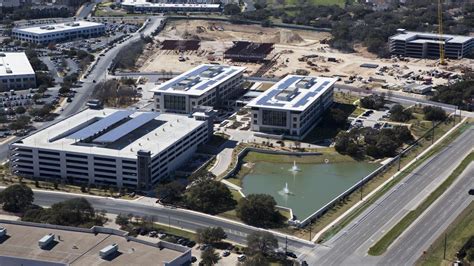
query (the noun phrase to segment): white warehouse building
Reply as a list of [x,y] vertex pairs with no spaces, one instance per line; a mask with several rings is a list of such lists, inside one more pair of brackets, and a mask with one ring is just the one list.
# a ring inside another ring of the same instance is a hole
[[72,22],[61,23],[38,26],[30,26],[18,28],[14,28],[12,31],[12,37],[19,40],[39,44],[45,44],[54,43],[81,38],[97,37],[105,33],[105,24],[86,21],[74,21]]
[[207,121],[201,121],[189,116],[127,110],[106,109],[98,110],[87,109],[15,142],[10,145],[10,160],[12,173],[22,177],[55,180],[66,180],[71,182],[138,188],[149,188],[159,180],[168,176],[191,157],[195,152],[199,144],[207,142],[209,134]]
[[0,52],[0,91],[5,91],[15,89],[21,89],[36,88],[36,78],[35,73],[25,53],[23,52]]
[[237,97],[242,92],[243,74],[245,67],[205,64],[190,70],[164,83],[153,89],[155,97],[156,107],[160,112],[189,114],[194,112],[194,110],[200,106],[218,106],[225,105],[225,101]]
[[247,106],[251,109],[252,121],[252,130],[275,135],[282,135],[287,138],[294,139],[303,139],[317,123],[322,116],[323,112],[331,106],[333,102],[333,88],[337,79],[333,78],[289,75],[274,85],[259,96],[251,101]]

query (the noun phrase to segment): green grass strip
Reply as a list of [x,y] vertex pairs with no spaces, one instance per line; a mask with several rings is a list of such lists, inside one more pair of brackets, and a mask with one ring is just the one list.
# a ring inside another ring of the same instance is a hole
[[[324,242],[328,240],[335,235],[357,217],[390,189],[406,176],[432,156],[437,153],[443,148],[452,142],[456,138],[462,134],[466,129],[471,126],[468,124],[464,124],[457,129],[449,135],[432,149],[417,160],[395,178],[393,179],[385,185],[371,197],[364,202],[361,206],[357,208],[353,211],[345,218],[341,222],[337,223],[334,227],[327,231],[321,236],[317,242]],[[395,164],[390,167],[396,167]]]
[[474,153],[471,152],[456,168],[447,179],[430,194],[416,209],[411,211],[406,215],[389,231],[374,245],[369,249],[368,254],[373,256],[377,256],[383,254],[391,244],[395,240],[434,202],[437,199],[449,188],[456,179],[464,170],[474,159]]

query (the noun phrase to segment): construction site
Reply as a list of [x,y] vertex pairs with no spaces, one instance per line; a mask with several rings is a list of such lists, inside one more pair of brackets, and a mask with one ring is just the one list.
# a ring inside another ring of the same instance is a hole
[[[294,74],[339,77],[341,82],[365,88],[380,88],[400,90],[406,85],[415,83],[429,85],[445,84],[459,77],[465,70],[474,66],[474,59],[446,59],[446,65],[439,65],[439,60],[433,59],[418,59],[395,57],[388,59],[381,59],[370,53],[362,46],[355,47],[356,53],[346,53],[330,48],[328,42],[332,35],[327,32],[323,32],[262,27],[257,25],[240,25],[222,22],[196,20],[169,21],[164,29],[155,38],[155,42],[147,46],[138,63],[142,72],[183,72],[197,65],[207,63],[229,64],[246,67],[246,74],[250,76],[274,78],[280,78],[289,74]],[[235,55],[248,53],[249,47],[265,47],[254,51],[265,51],[255,57],[254,53],[249,57]]]

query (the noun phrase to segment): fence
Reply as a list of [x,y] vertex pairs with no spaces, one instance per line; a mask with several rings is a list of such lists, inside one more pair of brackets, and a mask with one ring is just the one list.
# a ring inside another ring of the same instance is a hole
[[348,196],[371,180],[376,176],[382,173],[390,167],[395,163],[400,162],[401,157],[402,157],[409,152],[419,144],[419,142],[428,136],[433,134],[434,130],[442,123],[447,122],[447,119],[436,124],[429,130],[423,135],[417,139],[409,146],[401,151],[398,155],[394,157],[384,165],[378,168],[345,191],[343,192],[321,208],[306,218],[298,224],[299,227],[303,227],[314,220],[320,217],[333,207],[339,202],[343,199]]

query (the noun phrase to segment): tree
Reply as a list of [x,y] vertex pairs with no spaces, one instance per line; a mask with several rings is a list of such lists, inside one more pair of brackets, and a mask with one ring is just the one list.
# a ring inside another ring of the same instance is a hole
[[411,111],[408,109],[402,108],[404,107],[396,103],[390,110],[390,119],[397,122],[405,122],[411,119],[412,115]]
[[98,225],[102,225],[107,220],[102,215],[97,213],[88,201],[84,198],[74,198],[53,204],[50,209],[35,208],[37,209],[28,210],[23,216],[22,220],[27,221],[60,225],[91,228],[91,226]]
[[198,242],[200,243],[209,244],[213,244],[221,242],[222,240],[227,238],[227,236],[223,229],[220,227],[210,227],[203,229],[199,229],[197,230],[197,234]]
[[249,257],[244,263],[245,266],[269,266],[270,264],[267,258],[261,253],[257,253],[252,256]]
[[237,203],[233,198],[232,194],[225,184],[211,179],[206,179],[204,180],[198,180],[195,185],[191,186],[185,195],[185,203],[188,208],[195,210],[200,211],[211,214],[215,214],[233,209]]
[[257,231],[252,233],[247,236],[247,244],[248,250],[250,254],[255,254],[259,253],[264,254],[268,254],[272,252],[277,249],[278,249],[278,241],[274,235],[269,232],[265,231]]
[[371,109],[379,109],[383,107],[385,103],[385,98],[382,94],[381,96],[377,95],[370,95],[361,99],[360,98],[360,103],[361,107]]
[[224,6],[224,14],[227,15],[236,15],[241,13],[241,9],[240,8],[237,4],[233,3],[231,3]]
[[237,207],[237,216],[243,221],[248,224],[261,227],[269,227],[279,225],[282,221],[282,216],[276,209],[276,202],[271,195],[263,194],[251,194],[246,197],[241,199],[240,200]]
[[440,107],[429,106],[425,106],[424,108],[423,106],[424,118],[425,119],[431,121],[441,121],[445,120],[447,116],[445,111]]
[[10,122],[9,128],[12,130],[18,130],[26,128],[29,125],[30,121],[30,117],[25,115],[23,115],[18,117],[17,116],[17,120],[11,123]]
[[121,226],[122,227],[123,227],[129,224],[129,219],[127,215],[119,214],[116,218],[115,223],[116,221],[116,224]]
[[220,258],[219,254],[215,251],[215,249],[211,247],[212,248],[208,248],[201,252],[201,263],[206,266],[209,266],[217,264],[220,259]]
[[23,212],[29,208],[32,204],[34,199],[34,195],[32,189],[23,184],[16,184],[8,187],[0,193],[0,201],[3,205],[3,210],[11,212]]
[[15,113],[18,114],[24,114],[26,112],[26,108],[22,106],[18,106],[15,110]]
[[174,203],[178,202],[182,199],[184,190],[185,190],[185,185],[181,182],[177,180],[164,184],[159,184],[156,189],[157,197],[161,202],[168,203]]

